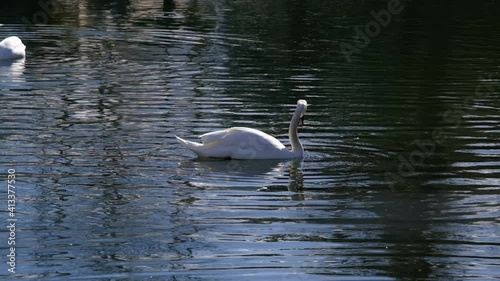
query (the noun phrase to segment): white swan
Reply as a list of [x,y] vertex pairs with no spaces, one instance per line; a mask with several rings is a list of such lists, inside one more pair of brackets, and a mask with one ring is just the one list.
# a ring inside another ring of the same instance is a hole
[[22,43],[21,39],[15,36],[10,37],[6,38],[0,42],[0,59],[13,59],[24,58],[25,56],[25,52],[26,46]]
[[188,141],[176,136],[177,139],[182,145],[196,153],[200,157],[220,158],[243,159],[284,159],[301,158],[304,152],[303,147],[298,137],[297,132],[298,126],[303,124],[304,114],[307,109],[307,102],[304,100],[298,100],[296,109],[291,121],[289,128],[289,137],[292,147],[291,151],[286,148],[279,140],[259,130],[243,127],[236,127],[212,132],[201,135],[202,143],[197,143]]

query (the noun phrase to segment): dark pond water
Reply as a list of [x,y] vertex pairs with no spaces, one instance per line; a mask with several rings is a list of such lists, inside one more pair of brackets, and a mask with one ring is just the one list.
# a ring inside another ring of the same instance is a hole
[[[435,1],[234,1],[230,0],[126,1],[41,1],[19,0],[0,3],[0,39],[17,34],[27,46],[26,60],[0,63],[0,165],[1,181],[0,279],[69,280],[500,280],[500,97],[500,44],[497,0],[468,4]],[[246,126],[261,129],[288,144],[287,127],[296,99],[306,99],[310,105],[300,136],[307,150],[303,161],[200,161],[175,141],[174,134],[193,140],[202,133],[233,126]],[[16,186],[15,274],[9,272],[9,212],[7,202],[9,168],[15,170]]]

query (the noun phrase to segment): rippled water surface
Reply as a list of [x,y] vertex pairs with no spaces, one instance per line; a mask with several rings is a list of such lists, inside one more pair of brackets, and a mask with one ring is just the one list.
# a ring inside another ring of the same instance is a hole
[[[388,1],[232,1],[212,0],[78,1],[54,0],[44,9],[30,0],[0,3],[0,39],[17,34],[27,46],[26,60],[0,61],[0,162],[1,184],[0,277],[4,279],[71,280],[500,280],[500,97],[500,37],[495,36],[499,7],[496,1],[448,5],[401,0],[401,11],[367,41],[358,35],[373,20],[372,13],[387,9]],[[193,140],[202,133],[233,126],[260,128],[288,145],[287,130],[296,99],[306,99],[310,105],[299,134],[306,150],[303,161],[198,160],[175,141],[174,134]],[[9,212],[7,204],[9,169],[15,169],[15,274],[9,272]],[[347,58],[340,46],[356,48]]]

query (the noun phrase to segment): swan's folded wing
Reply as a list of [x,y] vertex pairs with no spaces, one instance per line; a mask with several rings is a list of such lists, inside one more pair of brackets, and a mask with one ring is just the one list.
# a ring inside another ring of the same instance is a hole
[[273,137],[265,133],[255,129],[243,127],[235,127],[227,129],[208,133],[200,136],[204,144],[211,147],[219,145],[240,147],[249,146],[258,146],[267,145],[272,146],[278,149],[284,149],[283,144]]
[[232,144],[238,144],[240,138],[245,136],[248,134],[258,134],[263,132],[254,129],[242,127],[234,127],[230,128],[207,133],[200,136],[199,137],[205,145],[215,142],[219,142],[225,140],[226,145],[227,145],[235,141],[237,142]]
[[211,143],[219,141],[225,137],[230,129],[223,129],[225,130],[221,130],[207,133],[200,136],[198,137],[201,138],[204,145],[207,145]]

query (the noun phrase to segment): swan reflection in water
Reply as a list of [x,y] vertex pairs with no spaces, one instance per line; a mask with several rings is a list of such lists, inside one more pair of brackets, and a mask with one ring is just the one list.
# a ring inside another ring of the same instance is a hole
[[303,175],[301,167],[302,163],[302,159],[286,160],[226,160],[196,159],[196,160],[185,162],[181,165],[180,169],[195,170],[195,176],[191,178],[189,185],[197,187],[206,188],[212,187],[223,188],[253,187],[263,191],[282,190],[282,187],[286,185],[286,190],[294,192],[300,192],[303,188]]
[[24,74],[25,68],[25,60],[23,57],[22,59],[12,60],[0,60],[0,82],[4,83],[15,82],[25,82],[23,74]]

